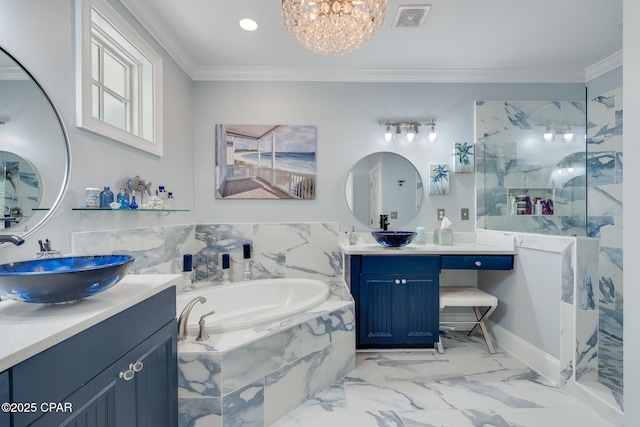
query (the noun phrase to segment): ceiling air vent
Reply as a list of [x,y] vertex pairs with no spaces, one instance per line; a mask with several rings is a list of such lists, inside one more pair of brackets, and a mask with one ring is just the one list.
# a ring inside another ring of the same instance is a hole
[[431,7],[431,5],[408,5],[402,6],[401,4],[398,9],[393,25],[394,28],[415,28],[421,26],[425,18]]

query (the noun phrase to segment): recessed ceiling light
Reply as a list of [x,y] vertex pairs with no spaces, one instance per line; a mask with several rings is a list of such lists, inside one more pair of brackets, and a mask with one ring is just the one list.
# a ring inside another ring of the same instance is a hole
[[258,25],[256,21],[252,19],[246,18],[239,20],[239,24],[241,28],[247,31],[253,31],[257,29]]

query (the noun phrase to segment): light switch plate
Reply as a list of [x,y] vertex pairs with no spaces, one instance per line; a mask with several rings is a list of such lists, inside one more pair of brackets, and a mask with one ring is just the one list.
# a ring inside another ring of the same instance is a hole
[[398,218],[398,214],[397,211],[391,211],[390,214],[390,219],[396,219]]
[[444,219],[445,215],[445,209],[437,209],[437,219],[440,220]]
[[461,220],[469,220],[469,209],[467,208],[462,208],[461,211]]

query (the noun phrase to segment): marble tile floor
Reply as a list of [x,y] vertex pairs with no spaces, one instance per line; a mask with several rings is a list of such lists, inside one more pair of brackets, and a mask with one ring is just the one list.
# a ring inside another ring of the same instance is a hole
[[463,332],[451,332],[443,339],[445,354],[439,354],[434,351],[401,351],[357,352],[356,369],[344,378],[274,423],[272,427],[501,427],[611,427],[609,423],[580,402],[527,367],[523,363],[497,348],[497,354],[489,354],[481,336],[467,337]]

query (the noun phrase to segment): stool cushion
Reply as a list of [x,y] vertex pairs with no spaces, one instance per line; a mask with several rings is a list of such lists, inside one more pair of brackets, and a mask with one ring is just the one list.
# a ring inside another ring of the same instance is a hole
[[475,287],[465,286],[440,286],[440,309],[444,308],[448,306],[490,307],[494,307],[498,305],[498,299],[494,296],[486,292]]

